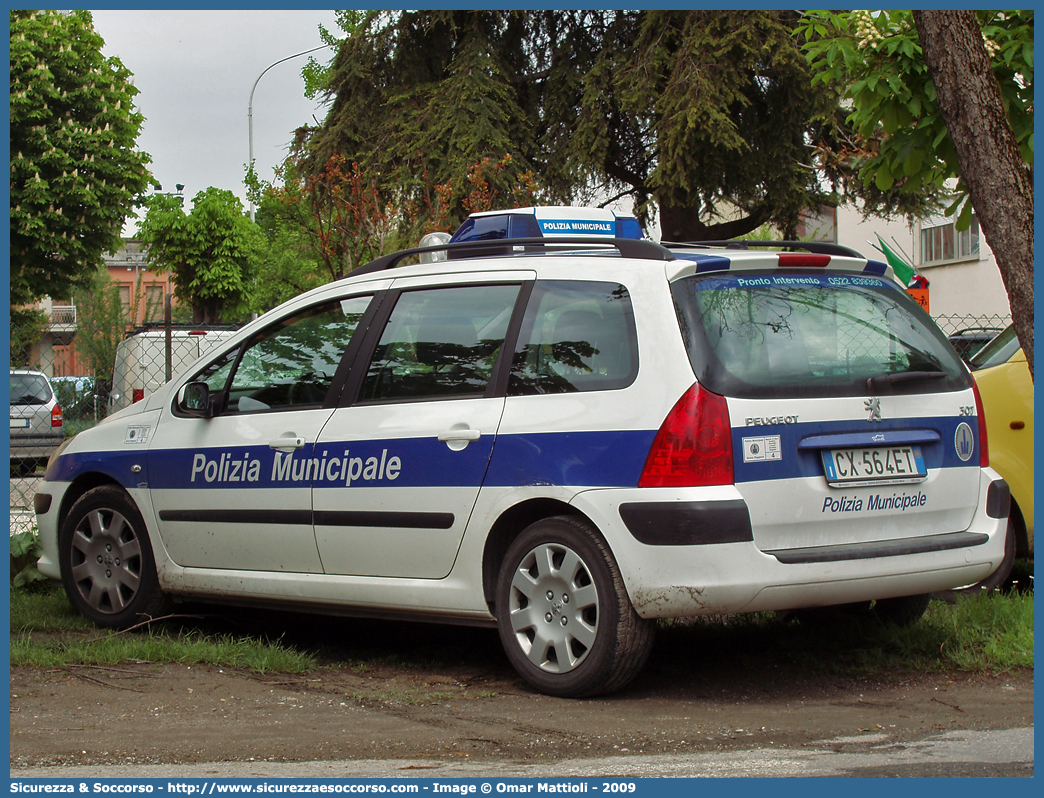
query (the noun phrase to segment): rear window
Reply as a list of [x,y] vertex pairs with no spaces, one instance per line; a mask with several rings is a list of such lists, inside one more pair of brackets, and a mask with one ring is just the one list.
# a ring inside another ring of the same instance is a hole
[[10,378],[10,405],[38,405],[48,403],[51,399],[52,393],[47,379],[41,375],[35,374],[19,374],[11,373]]
[[674,283],[672,289],[681,330],[695,374],[702,384],[718,394],[743,398],[841,396],[935,392],[969,388],[970,376],[938,328],[907,294],[889,280],[870,276],[770,272],[685,278]]

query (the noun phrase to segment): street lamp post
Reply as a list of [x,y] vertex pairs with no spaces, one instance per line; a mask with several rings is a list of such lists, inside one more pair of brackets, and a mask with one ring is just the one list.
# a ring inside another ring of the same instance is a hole
[[[167,290],[164,296],[164,327],[165,335],[164,342],[165,364],[165,382],[169,382],[172,378],[172,277],[170,269],[168,269],[167,282]],[[176,192],[162,192],[162,185],[154,184],[154,190],[157,194],[164,193],[170,196],[176,196],[183,201],[184,184],[175,184]]]
[[[284,62],[334,45],[330,44],[326,44],[285,57],[271,64],[262,71],[258,76],[253,85],[249,96],[248,107],[248,140],[249,154],[248,167],[252,169],[254,161],[253,154],[253,136],[252,113],[252,104],[254,92],[261,78],[268,71],[275,66]],[[255,216],[254,209],[254,204],[252,200],[249,203],[249,214],[252,222]]]

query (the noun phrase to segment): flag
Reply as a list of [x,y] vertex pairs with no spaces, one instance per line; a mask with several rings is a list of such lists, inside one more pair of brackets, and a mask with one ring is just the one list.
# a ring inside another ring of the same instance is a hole
[[907,263],[887,246],[878,233],[877,237],[880,243],[880,248],[899,282],[908,288],[927,288],[929,284],[927,279],[916,272],[914,268]]

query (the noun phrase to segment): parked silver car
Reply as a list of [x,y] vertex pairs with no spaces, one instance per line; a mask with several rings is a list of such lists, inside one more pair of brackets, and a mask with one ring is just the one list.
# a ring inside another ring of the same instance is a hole
[[12,473],[29,474],[36,470],[37,466],[44,466],[51,453],[62,443],[64,436],[62,408],[58,403],[47,377],[38,371],[11,369],[10,374],[10,452]]

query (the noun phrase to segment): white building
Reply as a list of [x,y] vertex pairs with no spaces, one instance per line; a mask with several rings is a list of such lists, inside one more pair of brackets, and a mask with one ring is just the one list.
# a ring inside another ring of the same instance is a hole
[[868,241],[876,245],[878,235],[929,281],[930,314],[934,317],[973,317],[977,319],[992,320],[1002,327],[1010,322],[1010,307],[995,257],[980,233],[976,218],[969,230],[959,233],[955,231],[952,218],[943,217],[922,220],[912,225],[903,220],[887,221],[876,219],[863,220],[858,209],[845,207],[836,209],[837,243],[850,247],[877,260],[885,259]]

